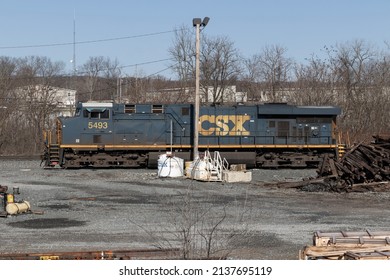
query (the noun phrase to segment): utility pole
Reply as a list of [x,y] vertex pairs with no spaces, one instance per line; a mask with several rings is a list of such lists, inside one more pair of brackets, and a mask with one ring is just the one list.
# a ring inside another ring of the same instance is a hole
[[210,18],[206,17],[202,20],[199,18],[193,18],[193,26],[196,27],[196,65],[195,94],[195,103],[194,126],[194,137],[193,156],[193,160],[199,159],[199,118],[200,98],[199,94],[200,86],[200,34],[200,29],[201,25],[204,28],[207,24]]

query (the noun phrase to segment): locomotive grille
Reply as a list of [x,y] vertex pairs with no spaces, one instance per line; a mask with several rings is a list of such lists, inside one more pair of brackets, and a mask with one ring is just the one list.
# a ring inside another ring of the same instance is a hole
[[93,135],[93,143],[102,143],[101,136],[102,135]]

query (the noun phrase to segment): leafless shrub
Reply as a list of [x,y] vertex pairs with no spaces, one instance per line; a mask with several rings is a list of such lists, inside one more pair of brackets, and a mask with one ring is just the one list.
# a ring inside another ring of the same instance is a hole
[[195,191],[190,187],[183,193],[179,193],[167,201],[159,218],[161,223],[152,228],[143,225],[134,221],[131,221],[148,234],[148,236],[154,240],[154,246],[163,249],[179,248],[180,250],[182,259],[225,259],[236,249],[240,249],[233,246],[236,239],[244,240],[252,235],[248,227],[248,223],[251,217],[251,208],[247,203],[247,199],[243,202],[234,201],[232,202],[222,202],[215,198],[211,198],[207,203],[198,201]]

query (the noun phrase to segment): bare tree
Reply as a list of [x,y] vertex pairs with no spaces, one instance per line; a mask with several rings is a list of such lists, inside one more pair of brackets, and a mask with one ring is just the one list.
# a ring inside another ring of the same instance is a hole
[[[88,97],[86,98],[89,100],[99,100],[112,99],[116,93],[118,89],[118,85],[117,81],[121,74],[118,60],[111,61],[108,57],[99,56],[97,57],[91,57],[82,65],[81,70],[84,75],[85,81],[85,91],[82,93],[86,93]],[[80,99],[86,99],[81,97]]]
[[156,228],[144,225],[133,220],[131,221],[149,235],[157,248],[168,249],[179,249],[181,254],[181,259],[211,259],[218,258],[223,259],[227,258],[232,251],[241,248],[239,244],[245,244],[245,241],[252,237],[252,232],[248,229],[248,225],[252,218],[251,207],[246,199],[245,202],[237,202],[222,203],[218,200],[222,197],[211,197],[208,206],[201,205],[197,200],[196,191],[190,186],[185,192],[181,192],[173,196],[171,200],[163,203],[162,214],[159,219],[160,223],[156,225]]
[[[241,72],[240,59],[238,51],[234,46],[234,43],[226,37],[218,37],[214,38],[205,36],[202,32],[202,38],[200,58],[200,70],[201,86],[205,95],[204,102],[223,103],[226,97],[224,95],[228,86],[234,84],[237,80]],[[195,75],[195,44],[194,35],[187,28],[182,28],[176,34],[173,46],[169,50],[174,63],[172,67],[180,80],[182,89],[182,95],[187,94],[189,100],[193,91],[187,89],[194,87]]]
[[106,82],[102,85],[103,88],[100,93],[100,99],[108,99],[106,100],[112,99],[110,100],[116,99],[114,95],[118,95],[120,90],[121,82],[122,84],[121,77],[121,70],[119,62],[117,59],[111,60],[110,58],[106,58],[103,65],[104,65],[103,76],[104,80],[102,81]]
[[347,43],[338,45],[334,48],[329,49],[329,56],[330,64],[334,77],[337,102],[343,109],[343,114],[341,118],[341,129],[348,132],[353,142],[358,139],[362,140],[371,138],[373,124],[376,122],[369,113],[373,110],[374,96],[378,93],[375,89],[373,82],[374,72],[377,62],[376,53],[370,45],[361,40],[358,40],[351,43]]
[[192,101],[193,92],[195,91],[190,89],[194,87],[195,75],[195,43],[193,30],[183,26],[175,31],[175,38],[172,46],[168,50],[173,62],[173,64],[171,68],[177,76],[179,83],[179,92],[180,100],[187,102]]
[[179,80],[185,82],[192,79],[194,76],[195,62],[194,58],[195,54],[194,36],[192,32],[187,27],[183,26],[175,31],[175,38],[172,46],[168,50],[173,62],[172,69],[176,74]]
[[12,117],[18,109],[18,102],[17,98],[14,93],[15,85],[15,81],[14,77],[16,71],[17,63],[16,59],[14,59],[7,57],[0,57],[0,116],[1,120],[0,125],[0,153],[4,152],[4,150],[10,150],[10,146],[14,143],[13,135],[14,127],[13,119]]
[[317,58],[313,55],[308,61],[308,65],[300,64],[301,65],[296,64],[295,69],[295,75],[296,79],[294,83],[294,87],[293,94],[289,96],[289,101],[294,104],[303,105],[314,105],[318,106],[336,104],[336,101],[332,93],[334,84],[331,69],[328,63],[324,60]]
[[262,94],[264,91],[263,81],[261,77],[259,63],[258,59],[258,55],[255,55],[249,58],[243,60],[243,70],[242,74],[240,78],[243,90],[247,93],[247,98],[248,102],[257,103],[267,101],[267,100]]
[[[200,67],[201,71],[201,85],[205,94],[205,102],[211,101],[213,103],[224,103],[226,96],[228,87],[236,83],[242,71],[240,57],[238,51],[234,46],[234,43],[226,37],[220,37],[212,38],[204,36],[203,42],[204,40],[203,47],[201,51],[201,63]],[[211,93],[211,98],[209,97],[209,93]],[[211,92],[208,91],[211,87]]]
[[284,101],[283,93],[280,97],[280,92],[288,87],[288,83],[291,79],[290,72],[294,63],[294,61],[286,56],[287,49],[283,47],[276,45],[271,45],[263,48],[262,52],[252,58],[252,63],[257,64],[257,73],[259,73],[261,79],[265,86],[265,90],[269,95],[269,100],[272,102]]
[[52,127],[57,109],[56,92],[57,90],[51,85],[55,77],[62,74],[65,67],[63,62],[52,62],[49,58],[45,57],[30,56],[20,60],[18,64],[17,74],[20,81],[18,89],[16,91],[16,96],[22,100],[19,105],[24,114],[24,119],[28,128],[24,129],[24,133],[28,133],[28,138],[30,142],[30,149],[25,152],[37,153],[40,149],[43,143],[42,136],[42,130]]
[[390,129],[389,117],[388,112],[390,105],[390,54],[385,52],[378,55],[377,63],[373,64],[374,69],[372,71],[373,75],[372,76],[373,89],[372,100],[373,98],[372,108],[376,109],[371,110],[372,118],[376,120],[376,124],[373,127],[373,134],[389,133]]

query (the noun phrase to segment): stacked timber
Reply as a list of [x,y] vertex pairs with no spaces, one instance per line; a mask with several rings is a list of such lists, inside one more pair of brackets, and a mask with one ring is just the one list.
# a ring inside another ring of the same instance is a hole
[[390,137],[381,135],[383,136],[374,136],[374,141],[369,144],[360,143],[351,148],[341,159],[337,161],[332,158],[325,158],[322,165],[318,168],[318,178],[328,178],[328,181],[332,181],[329,185],[329,190],[342,192],[343,191],[349,192],[352,191],[358,192],[371,191],[386,191],[390,190]]
[[335,232],[324,232],[318,231],[313,234],[313,244],[309,246],[305,246],[299,253],[299,259],[304,260],[314,260],[323,259],[336,260],[345,259],[364,260],[373,259],[390,260],[390,232],[383,231],[381,232],[373,232],[369,230],[364,231],[350,232],[341,231]]

